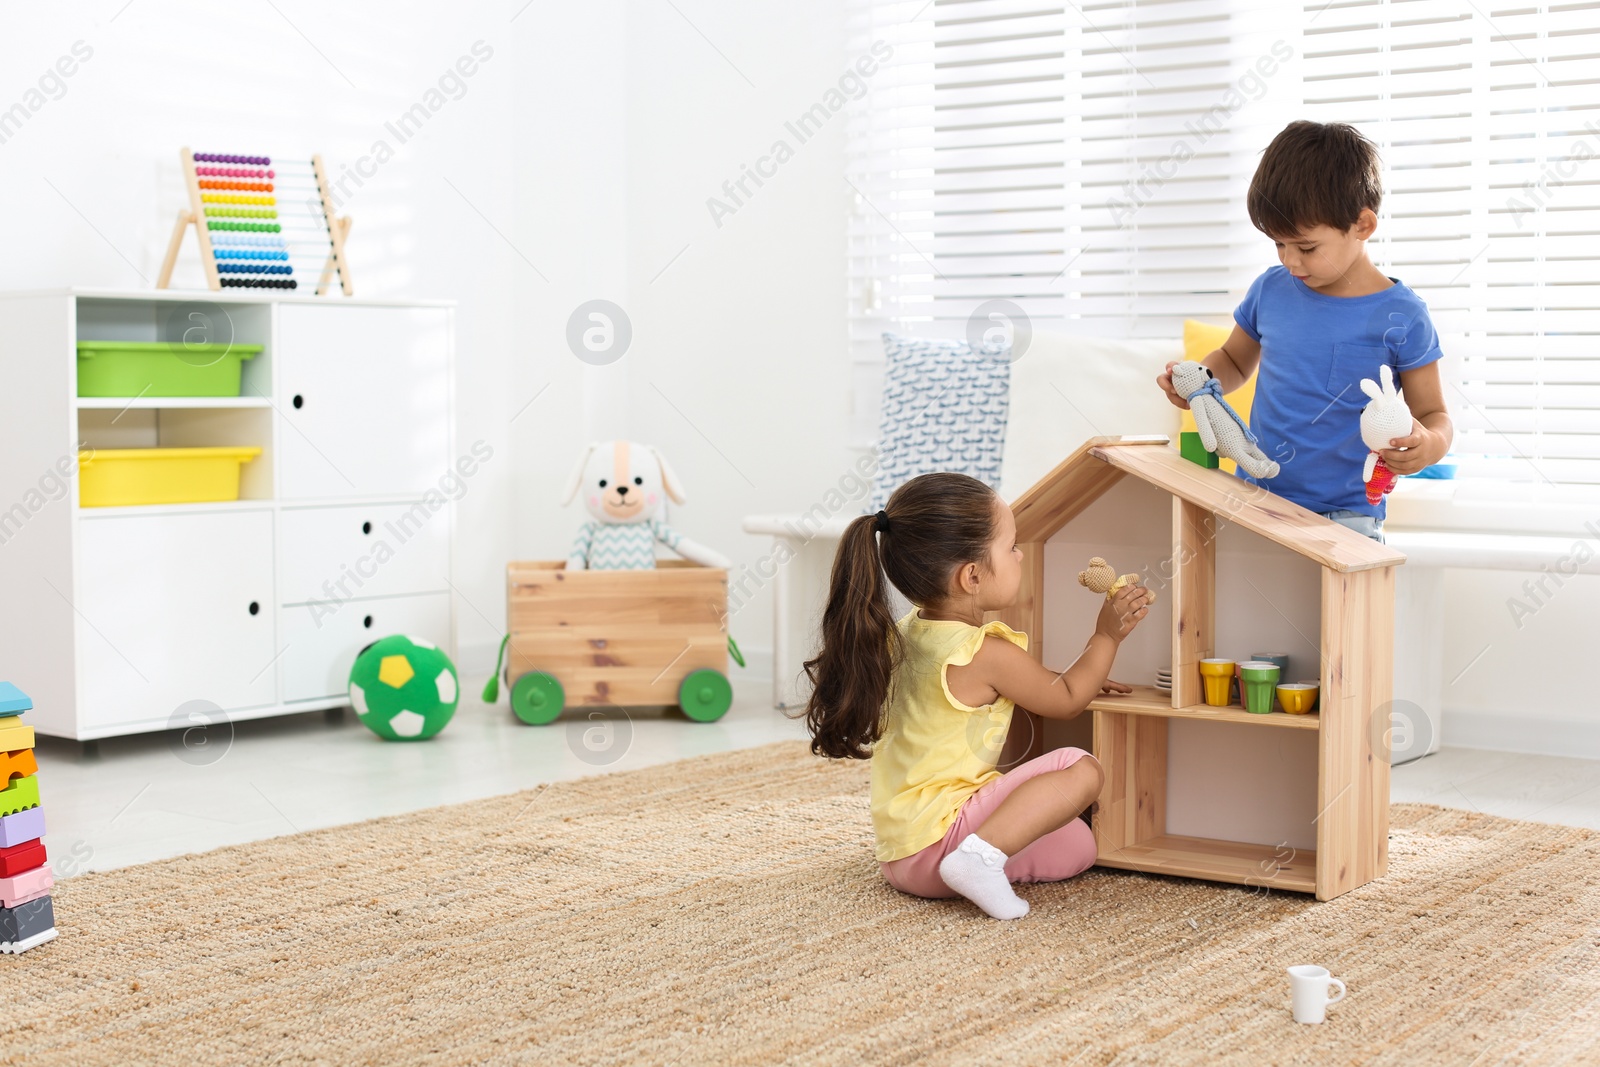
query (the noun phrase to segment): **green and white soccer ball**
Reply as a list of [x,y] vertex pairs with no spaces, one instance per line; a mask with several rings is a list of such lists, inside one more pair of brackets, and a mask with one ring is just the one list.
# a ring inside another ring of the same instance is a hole
[[421,740],[431,738],[445,728],[456,710],[459,694],[457,673],[448,656],[441,649],[420,638],[392,634],[365,647],[357,657],[349,677],[349,699],[363,724],[385,740]]

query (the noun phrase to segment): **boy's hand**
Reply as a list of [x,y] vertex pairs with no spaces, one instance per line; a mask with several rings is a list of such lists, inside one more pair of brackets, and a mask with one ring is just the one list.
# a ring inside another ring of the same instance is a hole
[[1436,462],[1442,457],[1443,449],[1439,448],[1439,436],[1414,418],[1411,433],[1405,436],[1391,439],[1389,448],[1380,451],[1386,466],[1397,475],[1410,475],[1422,470]]
[[1096,632],[1104,635],[1119,644],[1148,613],[1149,593],[1142,585],[1128,585],[1119,590],[1102,606],[1097,619]]
[[1109,678],[1100,688],[1101,694],[1128,694],[1132,692],[1132,686]]
[[1163,373],[1157,377],[1156,382],[1166,395],[1168,402],[1181,409],[1187,410],[1191,407],[1186,400],[1177,394],[1172,382],[1171,372],[1177,361],[1168,361]]

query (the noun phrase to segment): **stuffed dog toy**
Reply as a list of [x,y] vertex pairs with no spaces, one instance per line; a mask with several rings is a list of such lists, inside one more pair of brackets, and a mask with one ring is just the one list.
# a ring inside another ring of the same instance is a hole
[[1171,369],[1174,390],[1188,401],[1203,445],[1207,451],[1235,461],[1240,469],[1256,479],[1274,479],[1280,472],[1280,465],[1266,456],[1259,447],[1256,437],[1222,396],[1220,386],[1209,369],[1197,362],[1179,362]]
[[658,541],[685,558],[708,567],[728,568],[731,562],[718,553],[679,534],[660,519],[663,495],[681,505],[686,499],[675,473],[652,447],[622,440],[592,444],[578,461],[565,492],[563,505],[569,504],[581,489],[591,521],[582,524],[567,559],[567,569],[622,570],[655,568],[655,545]]

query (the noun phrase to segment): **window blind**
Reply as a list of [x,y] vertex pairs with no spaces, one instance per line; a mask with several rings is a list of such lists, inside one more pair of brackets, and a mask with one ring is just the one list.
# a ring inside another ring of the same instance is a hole
[[1299,96],[1285,63],[1296,50],[1281,7],[1252,0],[1107,0],[1082,5],[1034,0],[861,0],[852,7],[852,53],[886,40],[896,53],[850,120],[848,177],[855,199],[850,232],[851,342],[857,370],[857,437],[874,437],[884,328],[932,336],[965,336],[970,318],[990,301],[1007,300],[1039,327],[1106,336],[1178,337],[1184,317],[1226,322],[1250,278],[1274,261],[1270,246],[1249,225],[1242,206],[1256,151],[1279,125],[1284,99]]
[[887,41],[896,51],[850,119],[847,167],[855,202],[849,237],[850,318],[859,442],[875,437],[883,328],[934,336],[962,336],[970,315],[988,299],[1010,299],[1040,327],[1117,336],[1176,336],[1184,317],[1226,322],[1249,279],[1276,259],[1244,215],[1244,193],[1261,149],[1292,118],[1353,122],[1378,144],[1384,156],[1387,194],[1371,253],[1380,267],[1414,287],[1430,305],[1446,349],[1446,397],[1456,421],[1461,477],[1558,484],[1600,483],[1600,2],[1465,4],[1452,0],[1306,0],[1300,6],[1238,0],[1110,0],[1082,5],[1011,0],[854,0],[852,49]]
[[1456,423],[1461,475],[1517,481],[1600,484],[1600,162],[1600,7],[1600,3],[1462,4],[1437,0],[1349,0],[1304,6],[1305,117],[1352,122],[1379,144],[1386,163],[1386,198],[1371,250],[1375,263],[1417,290],[1429,304],[1447,352],[1446,397]]

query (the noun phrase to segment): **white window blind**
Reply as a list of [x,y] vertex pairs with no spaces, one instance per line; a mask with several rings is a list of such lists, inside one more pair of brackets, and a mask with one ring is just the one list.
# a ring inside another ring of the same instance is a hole
[[1305,117],[1349,121],[1378,143],[1385,160],[1387,193],[1371,250],[1375,263],[1417,290],[1429,304],[1447,352],[1446,398],[1455,420],[1462,474],[1517,481],[1600,484],[1600,162],[1600,3],[1467,4],[1437,0],[1370,0],[1325,5],[1314,0],[1304,8]]
[[849,253],[858,440],[874,437],[883,328],[931,336],[964,336],[968,316],[988,298],[1013,300],[1041,328],[1124,336],[1176,336],[1184,317],[1225,322],[1251,278],[1276,258],[1245,216],[1244,193],[1264,144],[1292,118],[1353,122],[1378,144],[1384,156],[1387,194],[1372,258],[1428,300],[1446,348],[1446,398],[1455,417],[1462,477],[1600,485],[1600,2],[1474,5],[1452,0],[1306,0],[1302,5],[1238,0],[1113,0],[1079,5],[1018,0],[853,0],[853,53],[885,40],[896,52],[850,120],[848,175],[856,194]]
[[856,202],[850,237],[851,327],[857,370],[857,436],[873,437],[883,328],[931,336],[964,336],[970,315],[989,299],[1011,300],[1039,327],[1108,336],[1178,337],[1184,317],[1225,322],[1250,279],[1273,260],[1271,248],[1244,219],[1243,197],[1260,145],[1285,119],[1273,109],[1299,92],[1283,62],[1296,52],[1281,6],[1254,0],[1105,0],[1081,5],[1043,0],[857,0],[852,53],[886,40],[896,53],[852,118],[848,167]]

